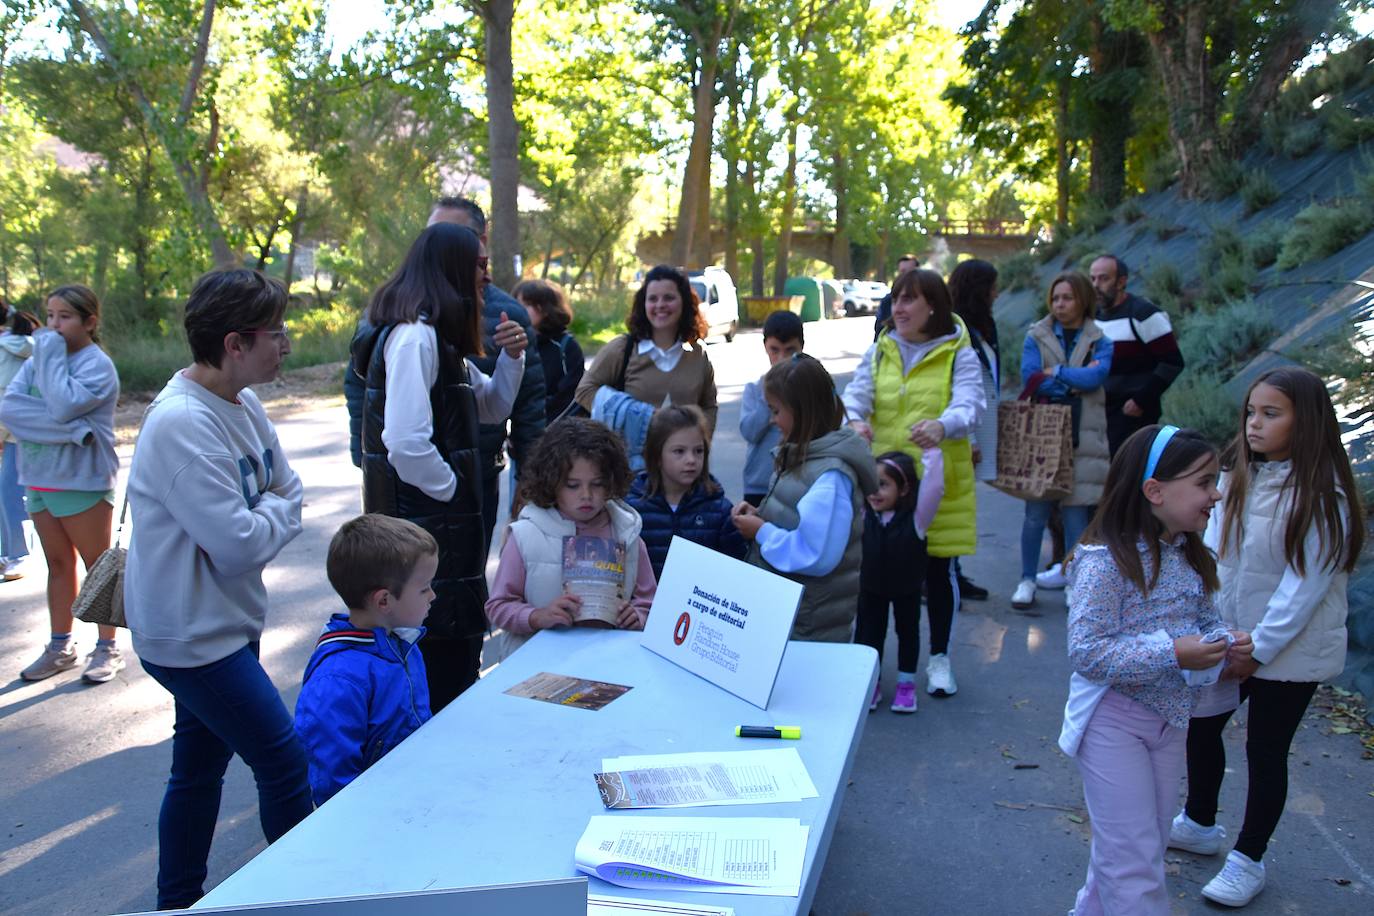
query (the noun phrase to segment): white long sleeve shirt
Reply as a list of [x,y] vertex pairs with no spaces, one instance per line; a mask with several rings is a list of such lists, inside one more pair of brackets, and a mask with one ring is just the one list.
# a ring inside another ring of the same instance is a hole
[[[983,388],[981,363],[971,346],[957,350],[954,360],[950,401],[938,419],[944,428],[946,438],[966,438],[976,426],[987,404]],[[856,420],[869,421],[873,409],[875,386],[873,375],[873,364],[877,349],[876,343],[869,347],[843,392],[842,399],[850,421]],[[954,334],[919,343],[911,343],[894,334],[892,338],[897,344],[903,360],[903,375],[907,374],[938,345],[953,339]]]
[[768,522],[763,523],[756,536],[762,557],[778,571],[813,576],[829,575],[838,566],[848,545],[853,516],[853,481],[840,470],[828,470],[821,474],[798,503],[797,509],[800,520],[797,529],[785,529]]
[[[387,368],[383,442],[388,452],[388,460],[401,479],[437,501],[446,502],[452,499],[457,483],[456,476],[432,443],[433,416],[428,393],[438,379],[438,343],[435,327],[422,321],[396,325],[385,343],[384,357]],[[498,358],[493,376],[488,378],[469,360],[466,368],[476,397],[479,422],[491,424],[500,423],[509,418],[523,375],[524,353],[517,359],[510,358],[503,349]]]

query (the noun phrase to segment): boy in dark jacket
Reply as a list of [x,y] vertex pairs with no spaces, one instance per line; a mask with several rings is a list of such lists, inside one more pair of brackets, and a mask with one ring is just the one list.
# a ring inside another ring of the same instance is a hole
[[428,532],[407,520],[367,513],[344,524],[330,542],[326,575],[349,611],[331,616],[307,665],[294,723],[309,760],[309,779],[315,804],[322,804],[431,718],[424,660],[415,645],[424,633],[422,625],[434,596],[431,585],[438,563],[438,544]]

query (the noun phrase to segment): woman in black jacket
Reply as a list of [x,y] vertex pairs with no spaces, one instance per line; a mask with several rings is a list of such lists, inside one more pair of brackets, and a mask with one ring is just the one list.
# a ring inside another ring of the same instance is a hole
[[364,510],[407,519],[430,531],[440,546],[439,566],[432,586],[436,594],[425,622],[428,635],[419,643],[425,659],[433,709],[435,713],[477,680],[486,622],[485,546],[482,522],[482,483],[478,445],[478,423],[498,423],[508,417],[521,381],[527,338],[516,321],[500,322],[493,339],[503,351],[489,379],[467,359],[481,353],[482,287],[478,268],[479,238],[468,228],[439,222],[420,233],[397,272],[376,292],[368,308],[365,326],[354,340],[350,370],[366,381],[361,416],[361,458]]

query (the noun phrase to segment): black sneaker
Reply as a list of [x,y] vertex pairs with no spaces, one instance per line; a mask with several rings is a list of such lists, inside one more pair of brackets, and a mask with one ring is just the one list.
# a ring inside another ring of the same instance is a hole
[[988,590],[977,585],[962,575],[958,575],[957,580],[961,599],[980,601],[988,599],[989,595]]

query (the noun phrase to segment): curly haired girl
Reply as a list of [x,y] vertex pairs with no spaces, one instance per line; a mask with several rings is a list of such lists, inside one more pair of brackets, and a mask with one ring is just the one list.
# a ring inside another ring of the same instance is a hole
[[[541,629],[578,625],[642,629],[657,586],[648,554],[640,536],[642,523],[638,514],[623,501],[631,480],[624,442],[605,425],[585,418],[566,418],[547,428],[522,476],[518,517],[510,526],[486,609],[490,622],[504,631],[504,657]],[[564,580],[565,559],[583,537],[610,542],[612,555],[622,558],[614,620],[596,620],[584,606],[585,598],[571,592]]]

